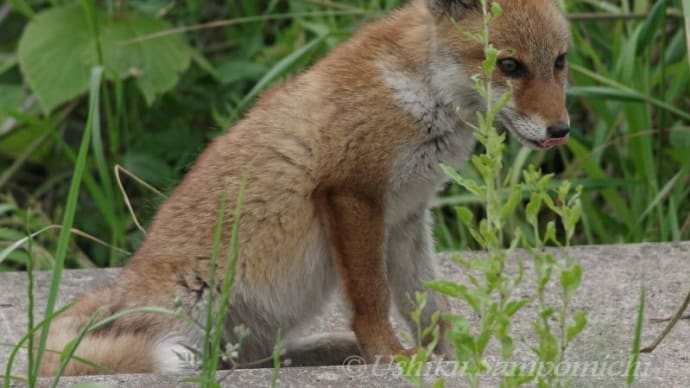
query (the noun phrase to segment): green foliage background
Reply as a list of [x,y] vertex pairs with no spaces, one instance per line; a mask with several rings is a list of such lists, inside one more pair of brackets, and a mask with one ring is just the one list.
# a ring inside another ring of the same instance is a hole
[[[119,164],[165,194],[175,186],[206,143],[232,125],[265,89],[304,69],[352,34],[361,24],[403,3],[397,0],[220,0],[59,1],[11,0],[0,5],[0,252],[28,234],[60,223],[77,152],[88,112],[87,92],[91,66],[103,65],[108,83],[101,89],[101,131],[94,135],[73,227],[103,241],[105,245],[83,236],[72,240],[67,266],[119,266],[143,237],[128,211],[112,167]],[[579,244],[690,240],[690,70],[687,51],[690,8],[688,0],[586,1],[560,1],[572,19],[571,82],[568,95],[574,135],[567,146],[546,152],[532,152],[511,142],[506,162],[514,168],[505,181],[517,182],[518,174],[531,163],[583,187],[583,222],[574,239]],[[436,236],[440,249],[467,249],[475,246],[453,211],[455,206],[479,203],[476,197],[450,186],[436,204]],[[122,183],[135,213],[144,225],[164,196],[123,174]],[[37,268],[51,268],[59,231],[49,228],[35,237],[31,258]],[[20,248],[0,257],[0,270],[24,269],[30,256]],[[510,221],[513,230],[531,233],[518,213]],[[477,177],[469,167],[462,175]]]

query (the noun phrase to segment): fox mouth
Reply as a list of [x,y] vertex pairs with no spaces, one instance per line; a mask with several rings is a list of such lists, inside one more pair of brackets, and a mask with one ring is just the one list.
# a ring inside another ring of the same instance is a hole
[[511,134],[517,138],[519,142],[533,149],[538,150],[543,150],[551,148],[551,147],[563,145],[567,143],[569,139],[569,135],[559,138],[549,138],[542,140],[535,140],[529,139],[523,136],[509,124],[504,124],[508,129]]
[[565,145],[568,141],[570,136],[568,135],[557,138],[547,138],[540,140],[531,139],[521,134],[512,121],[513,112],[507,114],[502,112],[500,116],[502,120],[501,120],[505,128],[522,144],[530,148],[537,150],[544,150],[556,146]]
[[538,146],[545,149],[550,147],[563,145],[567,143],[569,139],[569,135],[559,138],[551,138],[538,142],[536,142],[532,141]]

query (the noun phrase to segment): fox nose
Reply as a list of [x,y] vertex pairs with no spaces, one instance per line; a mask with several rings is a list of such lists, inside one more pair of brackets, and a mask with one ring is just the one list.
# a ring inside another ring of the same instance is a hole
[[558,123],[547,128],[547,132],[549,137],[554,139],[559,138],[563,138],[569,135],[569,125],[564,123]]

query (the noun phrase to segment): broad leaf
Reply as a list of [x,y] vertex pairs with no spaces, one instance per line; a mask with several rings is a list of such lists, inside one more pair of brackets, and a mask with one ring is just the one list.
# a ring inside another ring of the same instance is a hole
[[[19,42],[18,48],[19,64],[28,82],[35,93],[43,110],[49,112],[60,104],[86,92],[88,88],[90,69],[98,64],[97,39],[90,27],[82,7],[78,5],[54,7],[37,15],[26,27]],[[135,76],[139,88],[149,104],[160,94],[174,87],[180,75],[190,64],[191,49],[179,35],[174,35],[140,40],[136,39],[171,28],[167,23],[147,15],[125,14],[110,19],[101,11],[96,11],[95,18],[99,30],[105,70],[109,79]]]

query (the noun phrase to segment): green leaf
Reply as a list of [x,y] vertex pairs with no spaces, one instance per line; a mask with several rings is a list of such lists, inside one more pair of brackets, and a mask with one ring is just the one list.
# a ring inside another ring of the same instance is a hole
[[491,13],[493,18],[497,18],[501,16],[503,12],[501,5],[495,2],[494,1],[491,5]]
[[504,218],[508,218],[515,210],[517,206],[522,200],[522,190],[520,186],[515,187],[511,188],[507,199],[501,210],[501,213]]
[[464,225],[468,227],[472,227],[473,223],[473,220],[474,216],[471,210],[467,207],[461,206],[459,206],[455,208],[458,219],[461,220]]
[[539,343],[538,352],[540,361],[545,362],[552,362],[556,360],[558,356],[559,352],[559,346],[558,341],[556,337],[551,331],[544,327],[537,327],[537,333],[539,337]]
[[568,300],[572,297],[576,290],[579,286],[581,282],[582,276],[582,267],[579,265],[574,265],[571,269],[562,271],[560,279],[561,285],[564,291],[566,300]]
[[638,27],[640,31],[637,43],[636,52],[639,56],[643,49],[651,46],[655,43],[654,38],[659,32],[663,32],[663,28],[659,28],[665,19],[666,10],[668,6],[668,0],[661,0],[655,2],[645,21]]
[[558,244],[558,240],[556,234],[556,229],[555,222],[550,220],[547,224],[546,230],[544,234],[544,238],[543,238],[545,242],[551,241]]
[[567,240],[570,241],[574,235],[576,226],[580,219],[582,214],[582,208],[578,202],[568,209],[565,209],[565,214],[568,216],[563,218],[564,226],[567,233]]
[[585,327],[587,322],[585,312],[580,310],[574,313],[574,321],[575,321],[573,325],[567,328],[567,333],[566,338],[568,343],[574,339]]
[[104,26],[102,32],[102,38],[104,49],[104,59],[106,66],[114,68],[117,76],[122,77],[132,75],[136,77],[138,87],[143,94],[148,104],[152,103],[157,95],[172,89],[177,83],[182,72],[186,70],[191,60],[192,51],[185,41],[178,35],[170,35],[153,39],[133,41],[135,38],[153,34],[170,28],[169,23],[144,15],[133,14],[119,20],[111,21]]
[[519,387],[531,381],[535,378],[534,374],[529,373],[529,371],[523,371],[519,366],[515,366],[511,371],[509,376],[505,376],[503,383],[500,387]]
[[501,343],[502,355],[504,360],[509,360],[513,353],[515,347],[513,339],[509,336],[505,336],[501,338]]
[[493,335],[493,332],[490,327],[485,327],[480,333],[476,340],[475,345],[475,350],[476,354],[483,354],[490,340]]
[[466,301],[473,309],[478,314],[480,310],[480,302],[478,297],[470,292],[467,287],[453,282],[438,280],[436,281],[430,281],[425,283],[426,286],[431,289],[442,294],[462,299]]
[[524,298],[525,299],[515,300],[509,301],[505,308],[505,314],[509,317],[511,317],[531,301],[530,299]]
[[469,259],[462,255],[458,253],[453,253],[449,255],[450,259],[452,260],[459,265],[465,268],[470,268],[471,264],[471,259]]
[[[18,54],[20,67],[44,111],[49,112],[59,105],[86,92],[89,82],[90,69],[99,63],[96,46],[97,38],[93,33],[82,8],[76,4],[51,8],[38,14],[25,28],[18,45]],[[175,86],[181,73],[188,67],[191,59],[191,49],[181,37],[176,35],[140,40],[135,39],[171,28],[168,23],[146,15],[126,13],[110,19],[102,11],[96,11],[94,18],[100,32],[100,42],[103,52],[103,62],[108,79],[135,77],[140,90],[149,104],[161,93],[169,90]]]
[[538,214],[541,208],[542,202],[542,197],[536,193],[532,193],[530,200],[527,205],[525,210],[526,214],[527,221],[534,227],[538,227]]
[[447,176],[452,179],[458,184],[478,197],[483,197],[485,190],[480,184],[473,180],[464,178],[453,168],[445,165],[441,165],[442,169]]
[[22,86],[18,84],[6,84],[0,83],[0,123],[10,116],[11,116],[12,110],[19,110],[24,96],[24,92]]
[[[451,342],[456,352],[456,358],[459,360],[472,360],[475,354],[475,342],[474,338],[471,334],[454,331],[450,331],[447,335],[448,340]],[[473,363],[468,366],[473,367]]]
[[546,307],[545,309],[540,312],[540,314],[539,314],[542,320],[547,321],[555,312],[554,308],[552,307]]
[[490,76],[495,68],[499,52],[498,50],[491,46],[485,52],[486,58],[483,63],[483,68],[485,75]]

